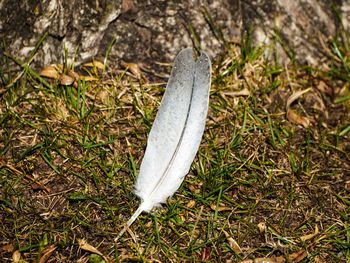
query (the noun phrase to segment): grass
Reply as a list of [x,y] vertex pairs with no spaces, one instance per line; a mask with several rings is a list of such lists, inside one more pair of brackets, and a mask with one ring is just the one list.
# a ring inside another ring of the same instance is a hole
[[[133,186],[146,145],[146,140],[154,119],[166,84],[144,83],[126,71],[106,70],[106,60],[103,64],[103,70],[93,67],[89,73],[99,80],[91,82],[80,80],[75,85],[61,86],[58,79],[44,79],[30,67],[30,61],[23,63],[4,53],[8,62],[0,71],[2,85],[0,103],[0,256],[5,263],[20,255],[23,263],[47,259],[51,262],[149,262],[153,261],[194,262],[254,262],[248,259],[267,258],[276,262],[350,262],[349,194],[350,181],[349,52],[339,39],[330,42],[333,58],[326,69],[283,67],[270,64],[263,56],[269,47],[253,47],[248,37],[239,45],[226,43],[227,49],[214,60],[209,114],[202,143],[191,170],[175,196],[154,213],[142,215],[115,245],[114,240],[122,226],[138,206],[140,201],[132,192]],[[291,121],[286,116],[285,103],[294,90],[302,90],[310,87],[314,88],[298,99],[292,106],[293,110],[311,121],[312,125],[306,128]],[[319,88],[323,82],[330,91]],[[13,62],[18,63],[14,70]]]

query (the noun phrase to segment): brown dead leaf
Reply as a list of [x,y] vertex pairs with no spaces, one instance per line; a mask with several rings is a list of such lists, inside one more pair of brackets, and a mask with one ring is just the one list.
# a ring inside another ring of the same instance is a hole
[[350,191],[350,180],[349,180],[345,182],[345,189],[348,191]]
[[81,81],[84,77],[85,79],[85,81],[95,81],[100,80],[98,78],[89,76],[79,76],[79,78]]
[[29,186],[31,186],[33,190],[44,190],[48,192],[51,192],[51,190],[52,189],[48,188],[39,182],[38,181],[33,183]]
[[305,129],[306,128],[310,125],[310,120],[308,118],[301,116],[300,116],[293,110],[289,109],[287,112],[287,117],[288,121],[302,125]]
[[[76,87],[78,84],[78,80],[83,80],[81,79],[85,78],[85,81],[97,81],[98,79],[99,78],[88,76],[83,76],[69,69],[66,70],[67,74],[63,74],[63,65],[61,64],[57,64],[55,65],[51,65],[46,67],[40,71],[39,75],[45,77],[53,79],[58,79],[60,84],[65,86],[69,85],[73,85]],[[103,67],[103,63],[96,61],[95,63],[97,68]],[[91,63],[87,63],[86,66],[89,66],[89,64],[94,65]]]
[[265,222],[261,222],[257,225],[259,230],[262,234],[266,229],[266,225]]
[[132,155],[135,155],[136,153],[129,141],[127,137],[125,138],[126,140],[126,144],[127,142],[128,149]]
[[327,85],[324,81],[321,80],[317,85],[316,88],[322,92],[330,96],[331,97],[333,97],[333,89]]
[[94,247],[92,245],[88,244],[86,239],[78,239],[79,247],[79,248],[93,253],[102,256],[105,261],[108,262],[107,258],[99,251]]
[[133,13],[137,12],[137,9],[136,8],[133,0],[123,0],[122,3],[122,13]]
[[[299,251],[290,255],[289,256],[288,261],[289,259],[289,262],[297,263],[303,260],[307,257],[308,253],[308,251],[310,252],[316,244],[327,237],[327,235],[324,235],[309,245],[307,246],[307,250],[303,248],[299,250]],[[317,232],[318,234],[318,228],[315,228],[315,233]]]
[[301,125],[305,128],[307,128],[310,124],[311,123],[310,119],[307,118],[302,116],[299,116],[294,110],[290,109],[291,104],[301,96],[312,89],[313,88],[308,88],[308,89],[297,91],[292,94],[287,100],[286,106],[287,118],[290,122],[293,122]]
[[287,261],[282,257],[275,257],[273,258],[257,258],[253,260],[246,260],[239,262],[242,263],[283,263]]
[[302,241],[306,241],[310,239],[311,239],[316,236],[319,232],[318,226],[316,224],[315,231],[313,234],[305,235],[300,238]]
[[61,74],[59,78],[59,84],[66,86],[71,85],[74,83],[75,79],[73,77],[63,74]]
[[323,239],[326,236],[324,236],[322,237],[311,244],[307,246],[307,250],[304,248],[301,249],[297,252],[290,255],[289,256],[289,261],[295,263],[297,263],[301,261],[307,257],[308,253],[308,251],[310,251],[312,250],[316,243]]
[[104,68],[104,64],[103,63],[98,61],[93,61],[95,62],[91,62],[83,64],[83,66],[90,67],[92,68],[95,67],[101,70],[105,69]]
[[215,119],[214,123],[216,123],[220,122],[225,119],[225,115],[224,116],[223,114],[219,116]]
[[[219,206],[218,208],[218,212],[223,211],[233,210],[232,209],[232,208],[224,206]],[[216,211],[216,206],[217,205],[213,204],[210,206],[212,210]]]
[[307,257],[307,251],[304,249],[302,249],[297,252],[290,255],[289,256],[289,261],[295,263],[297,263],[301,261],[306,257]]
[[6,165],[8,161],[7,160],[6,156],[4,155],[3,154],[0,158],[0,168]]
[[196,184],[193,184],[189,185],[189,187],[190,191],[196,194],[198,194],[200,191],[200,186],[203,184],[201,183],[200,185]]
[[44,68],[39,72],[39,76],[47,77],[48,78],[55,79],[59,77],[60,73],[60,69],[55,65],[51,65]]
[[0,249],[5,251],[9,253],[14,251],[14,246],[12,244],[9,244],[1,246],[1,248]]
[[315,256],[314,261],[316,263],[323,263],[323,261],[317,256]]
[[42,255],[39,261],[39,263],[45,263],[50,257],[54,251],[57,247],[54,245],[52,245],[46,248],[42,251]]
[[196,200],[192,200],[188,202],[186,206],[188,208],[193,208],[196,202],[194,201]]
[[79,81],[77,80],[81,77],[78,73],[71,70],[68,70],[68,76],[69,76],[73,78],[75,79],[73,80]]
[[121,65],[129,70],[135,77],[140,78],[142,77],[142,75],[140,67],[139,68],[138,64],[134,63],[130,63],[122,62]]
[[64,65],[62,64],[55,64],[56,67],[59,71],[60,72],[62,73],[64,68]]
[[18,263],[20,261],[21,257],[20,251],[18,250],[16,250],[12,255],[12,257],[13,263]]
[[243,252],[237,242],[224,230],[222,230],[224,233],[232,249],[238,254],[244,253]]

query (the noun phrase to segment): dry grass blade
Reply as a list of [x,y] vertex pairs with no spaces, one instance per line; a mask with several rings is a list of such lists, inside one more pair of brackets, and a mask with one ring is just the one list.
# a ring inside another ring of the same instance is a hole
[[308,88],[304,90],[300,90],[295,92],[287,99],[286,108],[287,112],[289,110],[292,103],[304,94],[310,91],[311,89],[312,91],[312,88]]
[[250,95],[250,91],[246,88],[243,89],[239,91],[227,92],[223,92],[221,93],[227,96],[231,96],[233,97],[240,96],[248,96]]
[[311,239],[317,235],[319,234],[319,230],[317,225],[316,224],[315,230],[313,234],[305,235],[299,238],[303,241],[304,242]]
[[243,252],[239,245],[238,244],[232,237],[229,233],[224,230],[222,230],[226,237],[229,243],[231,248],[238,254],[242,254]]

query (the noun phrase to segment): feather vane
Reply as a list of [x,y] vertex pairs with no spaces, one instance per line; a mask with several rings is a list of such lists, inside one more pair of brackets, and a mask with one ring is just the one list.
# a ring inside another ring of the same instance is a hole
[[[211,81],[211,63],[209,57],[203,52],[196,62],[193,58],[192,48],[188,48],[181,51],[175,59],[170,77],[156,117],[148,137],[146,150],[141,164],[140,169],[135,185],[135,193],[141,200],[141,204],[126,224],[128,228],[143,211],[148,212],[154,207],[164,203],[168,197],[173,195],[180,186],[185,176],[189,171],[193,160],[198,150],[203,133],[208,109],[210,85]],[[126,226],[118,236],[115,241],[125,232]]]

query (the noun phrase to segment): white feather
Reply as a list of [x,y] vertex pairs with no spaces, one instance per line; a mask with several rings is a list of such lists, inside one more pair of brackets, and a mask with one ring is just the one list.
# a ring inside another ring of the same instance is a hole
[[[198,150],[204,129],[208,108],[211,77],[211,65],[209,57],[203,52],[196,62],[193,58],[192,49],[188,48],[181,51],[175,59],[170,78],[167,85],[166,90],[148,138],[146,151],[141,164],[140,171],[135,186],[135,193],[141,200],[141,204],[132,217],[128,220],[127,224],[128,228],[143,211],[148,212],[155,206],[165,202],[168,197],[173,195],[180,186],[185,176],[189,171],[193,160]],[[115,241],[125,232],[126,226],[118,236]]]

